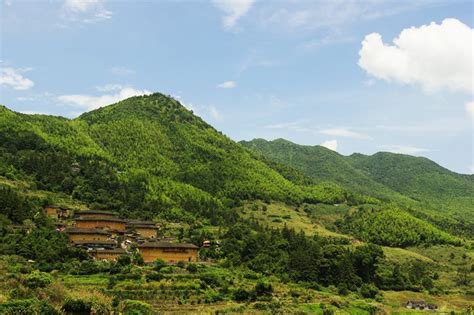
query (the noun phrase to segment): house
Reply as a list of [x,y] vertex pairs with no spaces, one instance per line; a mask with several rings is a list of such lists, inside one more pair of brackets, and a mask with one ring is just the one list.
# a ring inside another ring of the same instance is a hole
[[192,244],[184,243],[175,243],[160,241],[150,241],[138,245],[138,249],[143,258],[146,263],[151,263],[157,260],[157,259],[161,259],[169,263],[173,263],[182,261],[185,262],[194,262],[198,261],[198,249],[200,248]]
[[112,218],[105,217],[101,218],[91,217],[82,217],[75,219],[75,227],[82,229],[103,229],[107,230],[116,234],[123,234],[125,231],[125,222],[124,220],[112,217]]
[[129,232],[137,234],[142,237],[145,238],[157,238],[159,228],[156,223],[151,221],[147,221],[129,220],[126,224],[126,228]]
[[70,228],[65,230],[65,231],[69,238],[70,242],[74,244],[78,241],[92,241],[90,242],[99,241],[107,241],[110,237],[110,233],[104,230],[100,229],[73,228]]
[[79,211],[75,211],[74,213],[75,217],[84,218],[117,218],[117,214],[113,212],[109,211],[99,210],[83,210]]
[[57,206],[53,205],[48,205],[43,207],[43,211],[45,215],[51,218],[56,220],[61,219],[67,219],[69,215],[69,212],[67,208]]
[[125,250],[121,248],[114,248],[112,249],[94,249],[88,252],[94,259],[98,260],[102,260],[115,261],[122,255],[126,254]]

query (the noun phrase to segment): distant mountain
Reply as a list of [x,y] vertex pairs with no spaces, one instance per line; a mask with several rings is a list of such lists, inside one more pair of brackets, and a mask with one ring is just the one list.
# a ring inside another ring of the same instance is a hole
[[350,189],[375,196],[381,198],[405,202],[409,205],[414,205],[436,210],[436,213],[449,213],[456,217],[467,218],[474,223],[474,177],[470,175],[463,175],[452,172],[425,158],[383,152],[368,156],[360,154],[354,154],[350,156],[344,156],[321,146],[309,146],[299,145],[283,139],[268,141],[261,139],[257,139],[250,141],[242,141],[241,144],[257,154],[295,168],[317,181],[332,181]]

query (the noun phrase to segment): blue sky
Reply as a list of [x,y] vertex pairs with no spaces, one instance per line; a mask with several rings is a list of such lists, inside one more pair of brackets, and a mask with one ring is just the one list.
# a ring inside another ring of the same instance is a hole
[[474,129],[473,76],[473,3],[468,1],[255,1],[251,0],[189,1],[27,1],[1,0],[0,102],[15,111],[60,115],[73,118],[83,112],[135,95],[158,91],[173,96],[208,122],[235,140],[284,138],[300,144],[322,144],[346,155],[355,152],[371,154],[381,150],[427,157],[456,172],[474,173],[473,133]]

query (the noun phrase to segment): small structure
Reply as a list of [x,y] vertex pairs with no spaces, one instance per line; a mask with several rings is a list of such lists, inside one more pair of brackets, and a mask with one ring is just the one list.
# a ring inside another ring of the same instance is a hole
[[129,220],[126,224],[126,228],[129,232],[137,234],[142,237],[145,238],[153,238],[151,239],[157,238],[159,228],[156,223],[151,221],[147,221]]
[[83,240],[77,240],[79,241],[74,241],[73,244],[77,247],[86,249],[90,250],[95,249],[115,249],[117,246],[117,242],[113,240],[106,240],[102,241],[98,240],[95,241],[91,240],[87,240],[81,241]]
[[115,261],[122,255],[126,254],[125,250],[121,248],[115,248],[111,249],[96,249],[89,251],[89,253],[94,259],[99,260],[104,260]]
[[204,248],[208,248],[211,247],[211,241],[207,240],[203,241],[202,247]]
[[117,214],[113,212],[109,211],[99,210],[82,210],[78,211],[75,211],[74,215],[76,216],[74,217],[85,218],[101,218],[99,219],[106,218],[117,218]]
[[88,241],[92,242],[97,241],[106,241],[110,238],[110,233],[104,230],[98,229],[73,228],[70,228],[65,231],[68,235],[70,242],[74,244],[79,241]]
[[48,205],[43,207],[43,211],[45,215],[51,218],[56,220],[61,219],[67,219],[69,215],[69,210],[63,207],[52,205]]
[[428,306],[425,301],[420,300],[420,301],[413,300],[409,300],[405,305],[405,307],[409,309],[422,310],[428,309]]
[[148,242],[138,245],[138,249],[143,258],[146,263],[150,263],[156,261],[157,259],[161,259],[169,263],[173,263],[182,261],[185,262],[194,262],[198,261],[198,249],[200,248],[192,244],[184,243],[177,243],[165,242],[162,241],[158,242]]
[[75,227],[83,229],[103,229],[113,231],[120,234],[125,232],[125,221],[121,219],[115,218],[114,217],[110,218],[80,217],[75,220]]

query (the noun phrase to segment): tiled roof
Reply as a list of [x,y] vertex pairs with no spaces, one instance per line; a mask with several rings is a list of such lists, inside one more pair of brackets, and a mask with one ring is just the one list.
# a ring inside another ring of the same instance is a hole
[[164,242],[160,241],[162,242],[147,242],[139,245],[138,247],[141,248],[183,248],[194,249],[198,249],[199,247],[193,244],[185,243],[178,243]]

